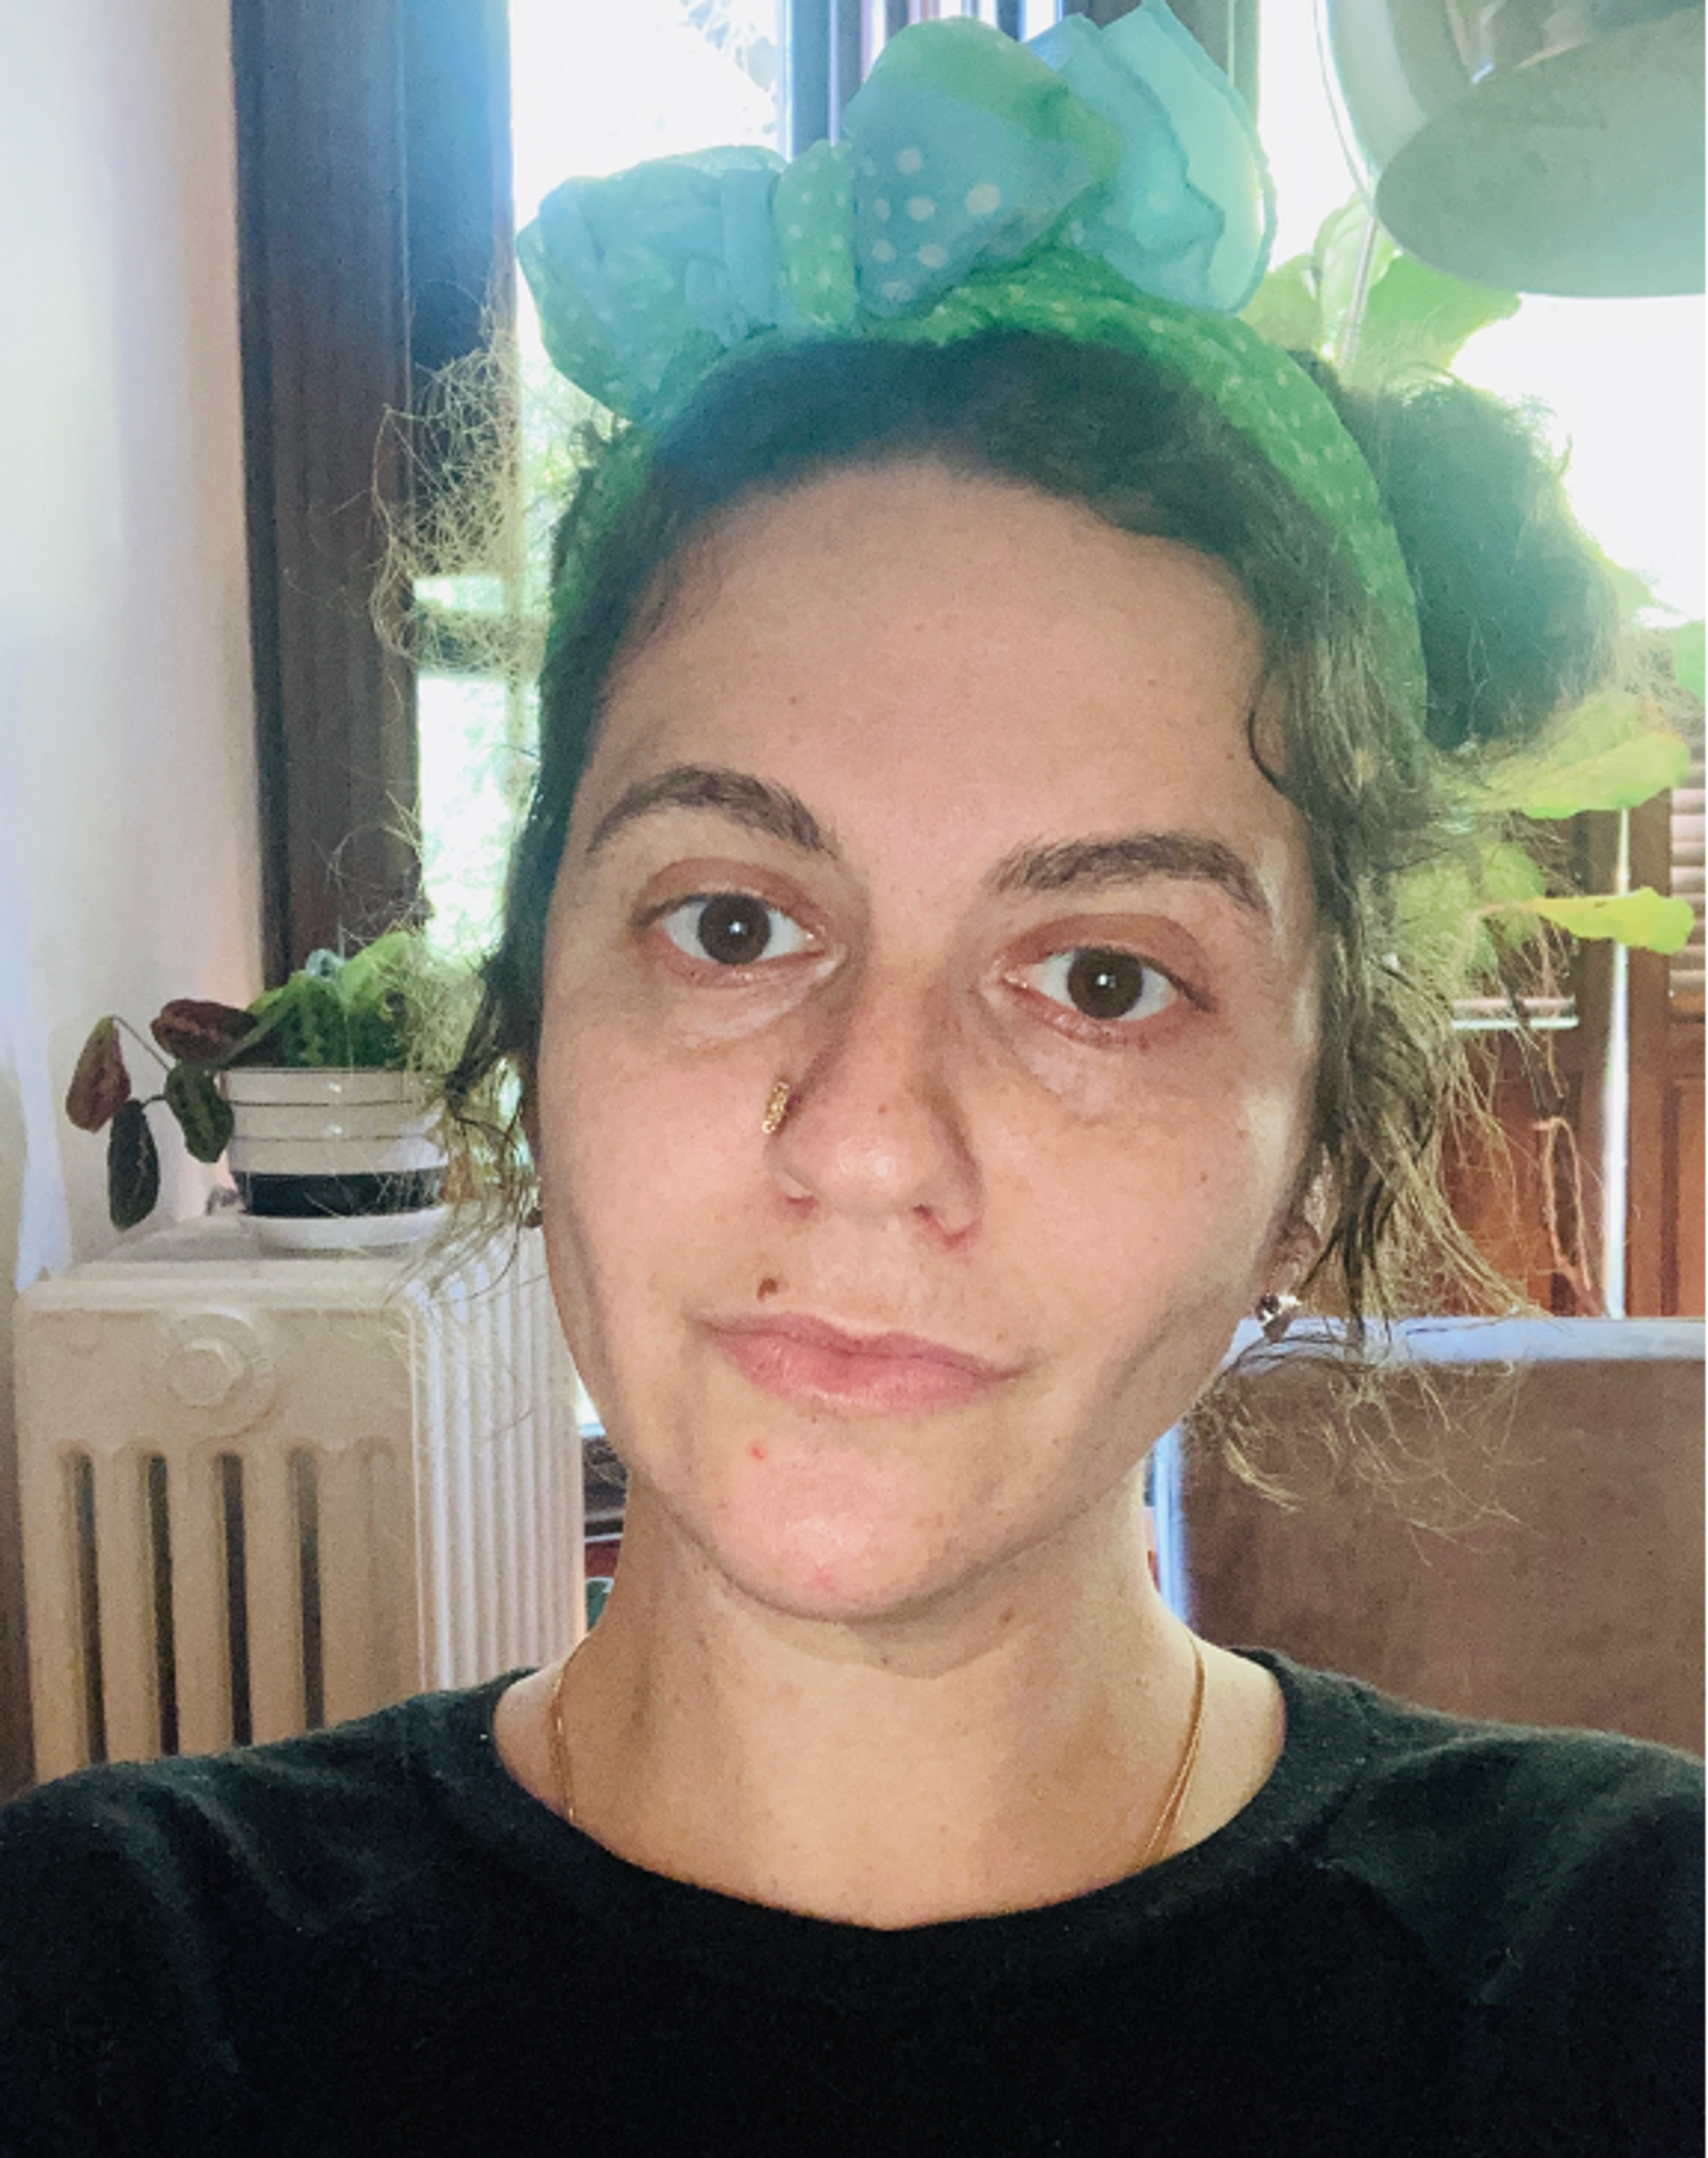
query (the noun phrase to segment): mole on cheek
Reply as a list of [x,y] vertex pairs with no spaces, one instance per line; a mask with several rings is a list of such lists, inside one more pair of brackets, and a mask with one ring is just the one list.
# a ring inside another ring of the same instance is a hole
[[763,1301],[775,1295],[781,1286],[777,1278],[769,1277],[761,1280],[757,1291],[758,1300]]

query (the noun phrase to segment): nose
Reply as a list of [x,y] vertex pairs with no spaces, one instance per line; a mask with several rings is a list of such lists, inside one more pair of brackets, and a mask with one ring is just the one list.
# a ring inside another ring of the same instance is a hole
[[787,1115],[769,1145],[771,1171],[788,1196],[852,1217],[923,1219],[947,1240],[962,1238],[979,1218],[980,1176],[953,1079],[960,1032],[942,994],[924,984],[867,985],[842,1011],[828,1016],[790,1094]]

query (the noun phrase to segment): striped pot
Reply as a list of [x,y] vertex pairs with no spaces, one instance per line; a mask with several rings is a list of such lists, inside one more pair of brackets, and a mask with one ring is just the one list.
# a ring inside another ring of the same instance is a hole
[[[338,1226],[390,1216],[421,1221],[440,1200],[446,1164],[433,1088],[420,1074],[396,1071],[247,1066],[222,1072],[219,1082],[234,1113],[234,1131],[226,1154],[241,1200],[264,1240],[288,1244],[343,1242]],[[374,1241],[357,1234],[347,1241]]]

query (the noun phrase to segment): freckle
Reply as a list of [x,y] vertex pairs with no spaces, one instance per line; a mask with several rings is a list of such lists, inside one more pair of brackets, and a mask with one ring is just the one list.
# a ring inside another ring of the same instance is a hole
[[777,1278],[768,1277],[761,1280],[757,1291],[758,1300],[763,1301],[775,1295],[778,1291],[780,1284]]
[[766,1449],[763,1444],[757,1442],[751,1443],[749,1449],[750,1456],[756,1460],[764,1461],[767,1457]]

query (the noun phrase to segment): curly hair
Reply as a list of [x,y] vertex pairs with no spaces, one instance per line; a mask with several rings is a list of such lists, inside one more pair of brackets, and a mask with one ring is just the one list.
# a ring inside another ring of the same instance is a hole
[[1311,1138],[1298,1187],[1316,1245],[1308,1300],[1346,1321],[1352,1340],[1432,1296],[1472,1310],[1511,1299],[1453,1221],[1438,1180],[1439,1134],[1468,1078],[1450,1022],[1454,984],[1427,954],[1407,953],[1397,896],[1409,875],[1452,854],[1473,862],[1478,836],[1443,795],[1442,769],[1476,745],[1524,741],[1610,669],[1618,612],[1597,555],[1571,519],[1558,472],[1527,417],[1457,383],[1441,380],[1375,399],[1344,394],[1320,362],[1306,361],[1365,452],[1401,539],[1418,601],[1428,680],[1422,722],[1384,679],[1373,607],[1329,529],[1200,393],[1132,352],[1027,333],[993,332],[945,346],[834,339],[756,348],[721,365],[656,442],[621,428],[598,441],[556,537],[553,625],[542,681],[540,761],[532,807],[513,854],[503,935],[486,968],[482,1005],[450,1089],[455,1104],[507,1058],[527,1077],[538,1044],[546,916],[575,793],[596,739],[613,668],[663,621],[690,543],[738,503],[839,467],[929,460],[958,472],[1023,483],[1084,506],[1120,530],[1176,541],[1226,565],[1243,586],[1262,632],[1267,685],[1281,714],[1274,741],[1251,740],[1264,775],[1298,811],[1308,841],[1323,960],[1320,1045]]

